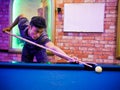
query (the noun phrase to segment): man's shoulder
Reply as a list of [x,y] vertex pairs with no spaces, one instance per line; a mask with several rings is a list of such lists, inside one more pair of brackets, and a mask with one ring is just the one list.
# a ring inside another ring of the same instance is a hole
[[23,17],[22,17],[19,22],[18,25],[18,26],[20,30],[24,30],[29,24],[29,22],[27,18]]
[[45,32],[43,32],[39,38],[39,39],[37,40],[43,44],[47,43],[47,42],[51,41],[48,37],[47,33]]
[[48,37],[48,35],[44,30],[40,36],[41,39],[46,37],[47,39]]

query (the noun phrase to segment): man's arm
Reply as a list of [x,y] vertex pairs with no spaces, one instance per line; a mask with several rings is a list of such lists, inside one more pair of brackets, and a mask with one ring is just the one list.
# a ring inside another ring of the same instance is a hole
[[20,18],[24,17],[22,14],[18,16],[12,24],[13,25],[11,25],[8,27],[3,29],[3,32],[7,31],[11,31],[13,27],[15,27],[18,23],[20,19]]
[[[51,41],[47,43],[45,45],[47,47],[59,53],[55,53],[53,52],[56,55],[62,58],[63,58],[71,62],[75,62],[75,61],[78,61],[78,59],[77,58],[69,58],[69,56],[62,50],[60,48],[54,45]],[[60,53],[63,54],[63,55],[57,54]],[[63,56],[63,55],[65,55]]]

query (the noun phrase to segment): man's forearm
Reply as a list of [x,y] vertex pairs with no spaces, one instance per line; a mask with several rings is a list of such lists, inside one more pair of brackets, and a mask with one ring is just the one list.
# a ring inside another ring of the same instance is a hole
[[[72,58],[68,56],[64,51],[59,48],[55,46],[53,49],[54,50],[57,52],[60,52],[58,53],[53,53],[56,55],[67,60],[70,60]],[[59,55],[59,53],[60,53],[60,54]]]
[[54,53],[53,51],[54,54],[69,61],[71,61],[72,58],[66,54],[63,50],[53,44],[52,42],[48,42],[48,44],[47,42],[45,46],[55,51]]
[[17,25],[21,17],[22,19],[23,15],[19,15],[12,24],[8,27],[3,29],[3,32],[7,31],[11,31],[13,27]]
[[11,29],[18,24],[18,23],[21,17],[22,19],[23,15],[19,15],[12,24],[9,28]]

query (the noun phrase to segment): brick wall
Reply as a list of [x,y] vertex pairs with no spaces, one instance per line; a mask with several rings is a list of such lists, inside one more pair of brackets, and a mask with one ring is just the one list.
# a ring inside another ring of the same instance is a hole
[[[68,54],[72,56],[76,56],[80,58],[80,60],[87,62],[107,63],[120,63],[120,61],[115,59],[116,38],[116,28],[117,10],[117,4],[118,0],[55,0],[56,2],[56,8],[61,8],[62,10],[62,18],[60,19],[56,11],[56,23],[55,44],[58,46]],[[104,32],[102,33],[70,33],[72,32],[67,33],[63,32],[63,27],[64,9],[64,4],[67,3],[99,3],[97,2],[101,2],[105,3],[105,9],[104,28]],[[7,52],[9,48],[10,39],[8,35],[2,33],[2,29],[7,26],[9,25],[9,12],[10,14],[9,8],[10,0],[0,0],[0,22],[0,61],[18,60],[20,61],[21,54]],[[66,61],[60,58],[56,57],[55,57],[55,60],[58,60],[58,62],[64,61]],[[50,57],[50,59],[51,61],[54,57]]]
[[20,61],[21,54],[14,53],[8,52],[9,47],[10,43],[10,39],[9,35],[6,34],[2,32],[2,29],[10,25],[9,21],[10,23],[10,18],[9,20],[10,16],[9,17],[10,13],[10,10],[9,12],[10,9],[9,10],[10,1],[11,0],[0,0],[0,21],[1,19],[0,24],[0,61],[7,61],[16,60]]
[[[56,44],[61,48],[68,54],[70,55],[74,55],[80,58],[80,60],[87,62],[107,63],[119,63],[120,61],[115,59],[115,55],[116,41],[116,28],[117,10],[117,6],[118,0],[56,0],[56,8],[61,8],[62,10],[62,18],[60,21],[59,16],[56,12]],[[64,9],[64,4],[67,3],[105,3],[105,9],[104,26],[104,32],[102,33],[70,33],[72,32],[67,33],[63,32],[63,27]],[[56,57],[57,60],[61,61],[61,59]]]
[[9,46],[8,42],[9,44],[9,39],[7,35],[5,35],[2,33],[2,29],[8,25],[9,25],[9,0],[0,0],[0,21],[1,19],[0,24],[0,49],[8,49],[8,44]]

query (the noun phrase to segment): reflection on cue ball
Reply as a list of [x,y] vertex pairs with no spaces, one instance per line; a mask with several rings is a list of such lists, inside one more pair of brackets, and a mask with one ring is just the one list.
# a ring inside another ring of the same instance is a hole
[[102,67],[100,66],[96,66],[95,70],[97,73],[101,73],[102,71]]

